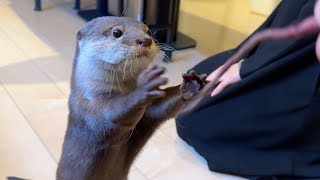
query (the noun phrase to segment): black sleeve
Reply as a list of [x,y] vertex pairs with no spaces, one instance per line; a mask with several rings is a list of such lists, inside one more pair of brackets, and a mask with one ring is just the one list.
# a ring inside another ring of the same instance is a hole
[[[295,48],[299,47],[300,40],[290,40],[278,42],[274,41],[270,41],[262,43],[252,52],[247,57],[243,62],[240,71],[240,75],[242,79],[249,75],[265,67],[270,64],[275,62],[277,59],[277,55],[285,53],[290,53],[292,49],[289,47],[295,47]],[[273,27],[281,27],[286,26],[290,24],[298,22],[307,17],[313,14],[314,4],[315,6],[315,0],[285,0],[281,2],[281,3],[267,20],[268,23],[261,26],[256,32],[266,28]]]
[[[247,41],[250,37],[249,37],[237,47],[237,48],[222,52],[210,57],[196,65],[196,66],[191,69],[195,70],[197,72],[201,73],[205,73],[209,74],[216,69],[225,63],[225,62],[238,48],[242,46],[243,43]],[[269,27],[272,21],[278,10],[278,6],[269,17],[255,32],[257,32],[261,30]],[[252,51],[251,54],[255,52],[253,51]]]

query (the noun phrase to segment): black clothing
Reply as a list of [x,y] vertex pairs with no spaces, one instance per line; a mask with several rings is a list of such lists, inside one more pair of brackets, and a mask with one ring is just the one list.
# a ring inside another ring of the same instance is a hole
[[[243,63],[240,72],[242,80],[232,85],[215,97],[205,99],[192,113],[177,118],[177,130],[180,137],[192,146],[206,159],[210,170],[249,177],[269,176],[275,178],[284,176],[293,179],[297,177],[306,179],[311,178],[320,179],[320,98],[319,81],[320,67],[315,54],[316,35],[297,40],[279,41],[268,41],[261,44],[249,54]],[[283,0],[272,14],[258,30],[275,27],[282,27],[299,21],[313,14],[315,0]],[[210,73],[221,65],[231,56],[235,49],[214,56],[202,62],[193,68],[200,73]]]

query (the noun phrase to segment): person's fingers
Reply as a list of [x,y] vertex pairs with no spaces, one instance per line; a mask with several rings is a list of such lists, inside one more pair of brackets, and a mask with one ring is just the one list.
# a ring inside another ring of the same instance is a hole
[[222,81],[213,91],[211,94],[212,97],[215,96],[221,92],[227,87],[229,86],[229,83],[226,81]]
[[314,16],[319,25],[320,25],[320,1],[317,1],[314,8]]
[[320,61],[320,35],[319,33],[318,38],[316,42],[316,53],[319,63]]
[[221,65],[220,67],[211,73],[210,73],[206,79],[207,81],[211,81],[215,79],[218,73],[219,71],[220,73],[220,69],[223,67]]
[[216,75],[216,71],[215,71],[211,73],[207,76],[206,80],[208,81],[212,81],[213,79],[213,77],[214,79]]
[[[314,9],[314,14],[315,18],[319,25],[320,27],[320,1],[317,1]],[[316,54],[319,61],[320,61],[320,34],[319,34],[316,44]]]

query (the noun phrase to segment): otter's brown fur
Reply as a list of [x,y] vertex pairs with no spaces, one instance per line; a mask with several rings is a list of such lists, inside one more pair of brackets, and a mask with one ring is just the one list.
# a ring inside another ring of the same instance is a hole
[[63,146],[63,152],[58,166],[57,175],[57,180],[122,180],[126,179],[133,160],[159,125],[169,118],[175,117],[186,101],[191,99],[203,85],[205,80],[205,74],[199,77],[192,72],[184,76],[184,81],[181,85],[161,90],[159,86],[166,84],[168,80],[161,76],[166,69],[155,66],[148,68],[156,52],[155,44],[148,32],[148,27],[141,23],[128,18],[110,17],[102,17],[89,22],[77,35],[78,43],[75,57],[71,82],[71,91],[69,99],[69,119]]

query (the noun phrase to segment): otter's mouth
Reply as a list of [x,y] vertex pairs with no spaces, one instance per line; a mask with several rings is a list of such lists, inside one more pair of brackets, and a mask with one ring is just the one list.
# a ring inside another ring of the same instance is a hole
[[146,58],[150,57],[151,53],[148,51],[144,50],[144,51],[137,52],[136,55],[137,58],[148,57]]

